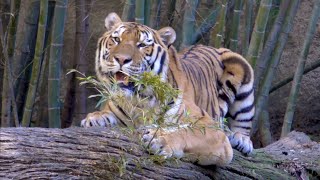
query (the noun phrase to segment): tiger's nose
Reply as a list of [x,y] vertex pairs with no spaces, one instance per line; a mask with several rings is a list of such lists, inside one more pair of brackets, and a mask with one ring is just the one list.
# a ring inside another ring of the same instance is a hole
[[114,58],[120,65],[123,65],[128,63],[132,61],[132,60],[131,56],[125,55],[115,55]]

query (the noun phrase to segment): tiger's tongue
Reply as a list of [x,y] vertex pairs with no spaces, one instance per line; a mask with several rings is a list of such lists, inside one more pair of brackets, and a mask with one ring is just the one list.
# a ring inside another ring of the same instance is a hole
[[118,71],[115,75],[115,78],[117,82],[120,82],[127,86],[128,85],[129,77],[123,73],[119,72]]

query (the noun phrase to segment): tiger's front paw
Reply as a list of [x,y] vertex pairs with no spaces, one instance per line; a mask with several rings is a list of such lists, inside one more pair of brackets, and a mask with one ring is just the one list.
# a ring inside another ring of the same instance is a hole
[[169,138],[170,138],[169,135],[162,132],[160,131],[162,130],[151,129],[147,129],[149,130],[145,130],[143,135],[142,137],[142,141],[151,153],[156,154],[163,156],[165,157],[163,158],[168,158],[172,157],[181,158],[183,155],[184,154],[182,149],[181,149],[177,143],[173,143],[173,141],[170,141]]
[[117,120],[113,113],[110,112],[110,113],[100,111],[96,111],[98,112],[89,113],[86,118],[81,121],[81,126],[84,127],[112,127],[116,125],[117,124]]
[[235,149],[236,149],[244,154],[248,155],[249,154],[253,151],[253,146],[252,141],[251,141],[249,136],[244,135],[238,132],[236,132],[228,137],[232,147]]

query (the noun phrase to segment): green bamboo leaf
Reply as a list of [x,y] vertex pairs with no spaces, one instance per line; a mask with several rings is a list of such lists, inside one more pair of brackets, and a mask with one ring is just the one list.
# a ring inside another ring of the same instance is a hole
[[87,97],[89,98],[102,97],[104,96],[100,94],[95,94],[97,95],[91,95]]

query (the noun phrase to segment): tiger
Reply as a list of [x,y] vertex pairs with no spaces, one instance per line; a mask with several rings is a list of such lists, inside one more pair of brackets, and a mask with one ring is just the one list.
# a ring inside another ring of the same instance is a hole
[[[250,135],[254,113],[253,71],[250,65],[242,56],[225,48],[216,48],[203,45],[194,45],[178,53],[173,44],[176,39],[176,33],[172,27],[165,27],[159,30],[155,30],[145,25],[134,22],[123,22],[116,13],[110,13],[105,20],[106,32],[98,39],[95,62],[95,69],[97,77],[101,82],[110,83],[114,80],[128,96],[133,96],[135,89],[132,84],[126,81],[127,76],[137,76],[145,72],[150,72],[161,77],[161,81],[169,83],[180,92],[179,96],[171,103],[167,113],[177,116],[165,120],[170,123],[175,123],[182,126],[188,123],[181,115],[187,111],[194,117],[196,122],[206,128],[204,133],[199,129],[192,130],[181,128],[146,129],[142,135],[142,142],[149,147],[152,153],[161,155],[167,158],[173,157],[180,158],[193,156],[193,161],[201,165],[213,165],[224,166],[231,162],[233,155],[233,148],[245,154],[249,154],[253,151],[253,147]],[[128,126],[125,122],[126,114],[118,107],[111,102],[107,102],[101,110],[89,114],[81,122],[81,127],[103,126],[101,127]],[[228,118],[229,132],[216,128],[210,128],[218,123],[223,118]],[[149,91],[147,95],[151,105],[156,100]]]

